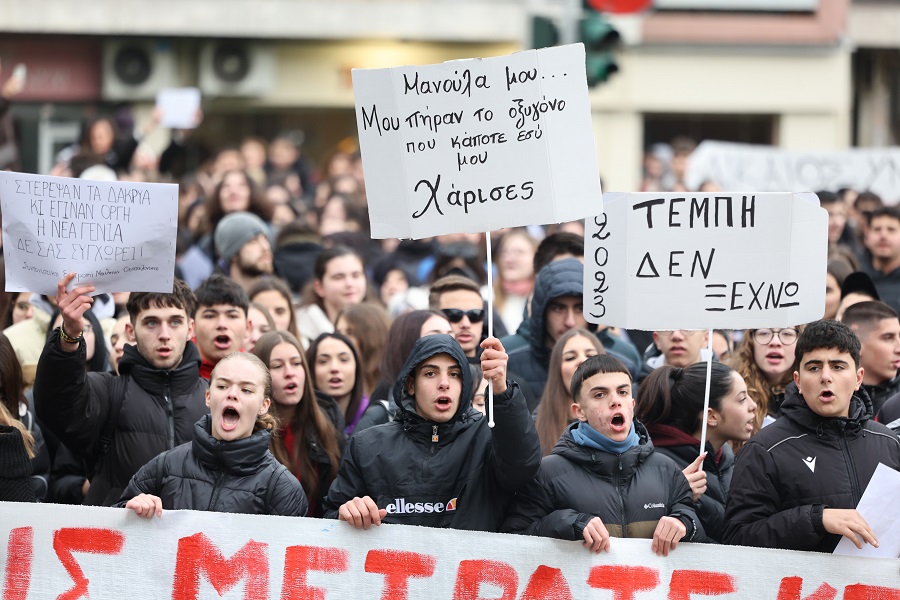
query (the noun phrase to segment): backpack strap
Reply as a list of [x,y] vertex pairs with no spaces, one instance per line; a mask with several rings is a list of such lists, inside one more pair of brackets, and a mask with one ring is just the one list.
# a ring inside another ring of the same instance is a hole
[[282,473],[288,469],[280,462],[276,462],[276,465],[272,472],[268,481],[264,504],[264,515],[270,515],[270,505],[277,481]]
[[100,464],[108,453],[112,443],[119,420],[122,408],[125,401],[125,397],[128,386],[129,374],[117,376],[114,380],[114,384],[110,389],[110,406],[108,414],[98,439],[97,452],[93,459],[93,465],[91,478],[99,472]]
[[125,393],[126,393],[129,375],[125,374],[116,378],[117,385],[113,387],[110,397],[111,404],[107,419],[102,430],[98,441],[99,451],[97,458],[98,460],[109,451],[119,420],[120,413],[125,400]]

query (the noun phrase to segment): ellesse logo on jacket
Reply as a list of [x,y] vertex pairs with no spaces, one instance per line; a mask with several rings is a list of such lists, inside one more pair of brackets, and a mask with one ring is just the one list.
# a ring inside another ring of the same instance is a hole
[[386,507],[387,514],[391,515],[414,514],[433,513],[450,512],[456,510],[457,498],[454,498],[445,503],[441,502],[407,502],[405,498],[398,498],[393,502],[389,503]]

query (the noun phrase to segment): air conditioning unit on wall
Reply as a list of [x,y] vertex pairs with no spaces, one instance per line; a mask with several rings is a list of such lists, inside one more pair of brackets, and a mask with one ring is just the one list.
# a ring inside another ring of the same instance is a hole
[[264,43],[235,40],[221,40],[205,43],[200,53],[199,76],[199,86],[204,96],[234,97],[261,97],[270,93],[276,82],[276,57],[274,47]]
[[104,41],[103,56],[103,99],[116,101],[127,100],[153,100],[161,89],[178,86],[178,81],[175,56],[170,42],[160,40],[120,38]]

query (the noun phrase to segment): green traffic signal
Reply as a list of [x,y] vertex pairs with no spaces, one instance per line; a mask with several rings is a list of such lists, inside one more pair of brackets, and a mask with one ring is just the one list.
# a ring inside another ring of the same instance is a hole
[[586,70],[588,86],[592,86],[607,81],[610,75],[617,72],[619,68],[612,51],[622,41],[619,33],[602,14],[595,12],[589,12],[579,23],[580,36],[586,50]]
[[545,48],[554,46],[559,43],[559,32],[555,23],[550,19],[546,17],[537,15],[533,15],[531,19],[531,48],[536,49]]
[[612,55],[607,53],[590,53],[586,55],[586,73],[588,86],[592,87],[600,83],[607,81],[610,75],[619,71],[619,67]]

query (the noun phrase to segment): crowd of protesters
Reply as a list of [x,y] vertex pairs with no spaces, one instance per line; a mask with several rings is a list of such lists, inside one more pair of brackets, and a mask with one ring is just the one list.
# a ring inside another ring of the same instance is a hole
[[[360,529],[389,522],[528,534],[580,541],[592,551],[609,550],[612,537],[646,537],[661,556],[687,541],[831,551],[843,535],[858,545],[878,542],[855,508],[879,461],[900,470],[900,437],[900,410],[900,212],[869,193],[843,190],[818,193],[829,214],[829,257],[824,320],[792,327],[716,332],[710,357],[705,331],[627,331],[586,322],[582,309],[584,230],[582,222],[492,231],[493,264],[487,264],[485,235],[448,235],[419,240],[373,240],[370,236],[361,156],[348,141],[319,163],[304,155],[296,135],[249,139],[207,155],[188,132],[173,132],[171,145],[157,158],[144,153],[139,139],[104,116],[85,125],[83,138],[61,155],[53,173],[76,177],[179,183],[176,285],[170,293],[95,294],[92,285],[71,286],[72,274],[59,281],[56,297],[5,292],[0,300],[4,332],[0,337],[0,494],[4,499],[123,506],[149,518],[175,508],[336,518]],[[653,151],[645,159],[644,190],[680,190],[691,144],[677,139],[667,169]],[[704,407],[707,359],[712,359],[709,409]]]

